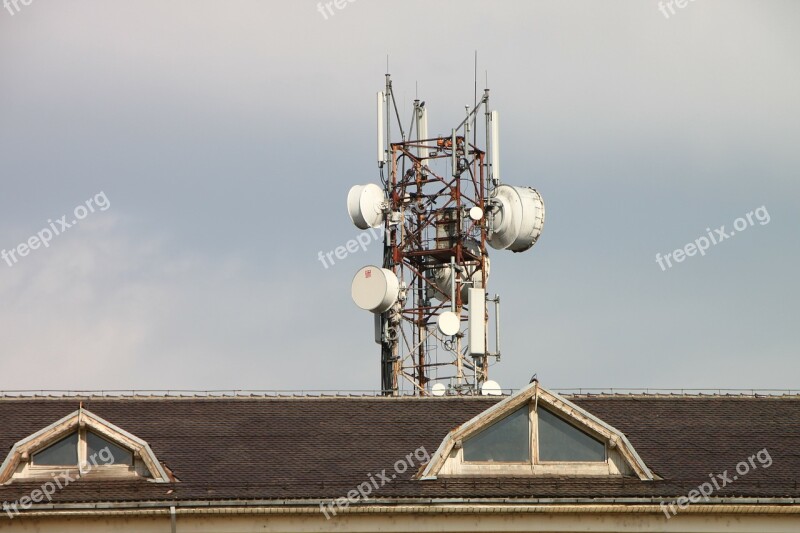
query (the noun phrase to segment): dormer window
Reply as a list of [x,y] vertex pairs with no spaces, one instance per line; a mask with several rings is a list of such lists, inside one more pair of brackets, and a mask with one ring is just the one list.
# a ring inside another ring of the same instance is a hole
[[607,457],[605,444],[600,440],[577,428],[565,420],[545,409],[539,409],[537,413],[538,429],[537,433],[538,457],[538,462],[605,462]]
[[49,445],[38,451],[32,453],[31,467],[54,467],[75,468],[81,465],[88,465],[92,467],[117,465],[121,466],[134,467],[134,458],[132,452],[90,431],[82,429],[74,432],[53,444]]
[[636,476],[642,479],[654,479],[652,474],[622,433],[564,398],[541,387],[535,381],[527,388],[493,406],[448,434],[420,476],[424,479],[446,476],[515,476],[538,475],[576,476]]
[[168,482],[174,479],[157,459],[146,442],[82,408],[16,443],[0,467],[0,484],[29,479],[47,479],[56,474],[64,472],[73,473],[78,477],[88,476],[102,478],[142,478],[156,482]]
[[535,410],[531,404],[518,409],[486,428],[463,441],[463,461],[469,464],[478,462],[536,464],[569,462],[603,463],[607,460],[606,445],[596,437],[583,430],[579,429],[559,416],[541,407]]
[[86,452],[87,460],[97,457],[100,465],[118,465],[133,466],[134,462],[134,458],[132,452],[90,431],[86,431]]
[[527,409],[523,408],[516,411],[485,429],[464,442],[463,461],[472,462],[484,462],[529,463],[531,458],[529,414]]
[[37,466],[54,466],[77,467],[78,463],[78,432],[75,432],[67,437],[33,454],[31,464]]

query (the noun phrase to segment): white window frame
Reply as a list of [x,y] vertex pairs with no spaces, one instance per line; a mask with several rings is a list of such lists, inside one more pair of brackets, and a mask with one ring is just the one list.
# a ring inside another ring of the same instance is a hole
[[579,473],[589,475],[598,475],[609,474],[609,448],[605,438],[587,428],[579,427],[553,410],[548,410],[549,413],[578,430],[597,440],[604,445],[605,457],[603,461],[539,461],[538,422],[538,410],[544,407],[529,403],[519,409],[528,409],[528,419],[529,459],[525,461],[468,461],[464,459],[463,446],[468,440],[514,413],[514,411],[494,422],[482,430],[465,439],[459,449],[459,461],[466,473],[479,471],[484,472],[487,468],[493,471],[511,474],[572,474]]
[[[78,471],[80,466],[84,466],[84,470],[94,471],[96,469],[101,469],[107,472],[115,470],[120,474],[128,472],[134,472],[135,468],[136,455],[133,451],[118,443],[112,443],[130,453],[132,458],[132,465],[120,464],[94,464],[87,455],[88,454],[87,433],[91,430],[84,427],[80,427],[65,436],[61,436],[46,444],[30,454],[30,463],[28,467],[32,475],[33,474],[56,472],[60,472],[72,470]],[[72,465],[37,465],[35,459],[36,455],[64,439],[77,432],[78,436],[77,448],[78,464]],[[106,441],[110,441],[105,437],[97,433],[94,434]]]
[[[103,464],[95,464],[88,460],[92,458],[87,456],[89,448],[86,438],[87,433],[92,430],[85,428],[77,428],[75,431],[46,444],[34,452],[30,454],[31,458],[30,467],[32,471],[49,470],[55,470],[62,471],[68,468],[77,469],[79,465],[90,465],[92,469],[99,468],[116,468],[122,470],[133,470],[133,465]],[[67,438],[71,437],[74,433],[78,434],[78,465],[36,465],[36,455],[53,445]],[[135,463],[136,459],[136,454],[131,450],[115,442],[113,444],[121,448],[131,454],[131,463]],[[97,433],[94,434],[109,443],[108,439]]]

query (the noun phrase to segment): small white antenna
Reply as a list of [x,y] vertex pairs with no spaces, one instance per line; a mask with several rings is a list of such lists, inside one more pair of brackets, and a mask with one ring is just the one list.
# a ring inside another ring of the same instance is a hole
[[469,306],[468,323],[469,352],[471,356],[483,356],[486,352],[486,291],[482,288],[468,288],[468,296]]
[[502,390],[498,382],[491,380],[486,380],[481,387],[481,394],[485,396],[497,396],[502,395]]
[[377,94],[377,161],[382,166],[385,160],[384,143],[384,135],[383,108],[385,99],[383,91],[379,91]]
[[492,177],[495,184],[499,183],[501,179],[500,164],[499,124],[499,111],[491,111],[491,153],[492,173]]

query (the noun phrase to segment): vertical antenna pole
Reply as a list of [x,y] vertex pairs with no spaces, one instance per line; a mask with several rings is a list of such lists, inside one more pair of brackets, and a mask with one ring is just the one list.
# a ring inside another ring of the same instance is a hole
[[496,358],[499,362],[501,356],[500,331],[500,296],[496,294],[495,297],[495,318],[496,340]]
[[[420,102],[418,98],[414,100],[414,127],[416,131],[416,137],[418,141],[422,139],[421,135],[422,125],[422,108],[420,108]],[[416,152],[419,157],[423,156],[422,155],[422,148],[417,148]]]
[[450,265],[451,271],[451,282],[450,286],[451,306],[451,310],[454,314],[456,311],[456,269],[455,256],[451,256],[451,261]]
[[452,128],[451,133],[451,139],[452,147],[451,158],[452,172],[452,176],[457,179],[459,177],[458,173],[457,156],[457,143],[456,130]]
[[[491,133],[491,115],[489,109],[489,89],[485,88],[483,101],[484,103],[485,125],[485,145],[487,150],[490,150],[491,145],[490,141]],[[484,168],[486,173],[486,177],[490,178],[489,157],[485,157],[484,162]],[[490,179],[489,183],[493,185]]]
[[[385,395],[397,395],[399,391],[397,366],[398,346],[396,336],[390,321],[390,312],[388,311],[381,316],[383,341],[381,346],[382,362],[382,385]],[[385,76],[386,85],[382,101],[378,101],[378,113],[382,117],[381,140],[383,160],[387,166],[391,163],[385,185],[387,195],[394,185],[396,168],[393,162],[393,154],[391,150],[391,126],[389,110],[390,100],[393,97],[391,93],[391,79],[388,70],[388,54],[387,56],[387,72]],[[384,230],[384,240],[383,267],[392,269],[393,255],[393,249],[395,237],[393,229],[389,226],[389,219],[387,215]],[[381,102],[385,107],[381,108]]]
[[[390,74],[386,73],[385,103],[386,143],[387,150],[391,150],[391,118],[390,111],[391,99],[393,99]],[[387,72],[388,70],[388,55],[387,57]]]

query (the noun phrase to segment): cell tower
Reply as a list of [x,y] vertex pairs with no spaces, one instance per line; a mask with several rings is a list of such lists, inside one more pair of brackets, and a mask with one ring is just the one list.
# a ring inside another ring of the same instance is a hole
[[[488,88],[471,108],[466,105],[464,120],[444,136],[429,137],[426,103],[415,99],[408,133],[404,130],[393,91],[390,74],[386,75],[385,89],[377,94],[377,158],[381,184],[356,185],[348,193],[347,206],[352,222],[360,229],[384,227],[383,265],[368,265],[357,271],[352,284],[352,297],[358,306],[375,314],[375,340],[381,347],[381,389],[386,396],[409,392],[419,395],[472,394],[500,394],[499,385],[488,378],[490,359],[500,360],[499,296],[486,296],[491,264],[486,247],[522,252],[534,246],[542,231],[545,213],[541,195],[533,188],[506,185],[501,182],[498,111],[490,111]],[[494,322],[494,341],[490,347],[490,303]],[[478,147],[480,122],[483,148]]]

